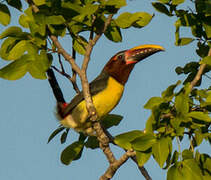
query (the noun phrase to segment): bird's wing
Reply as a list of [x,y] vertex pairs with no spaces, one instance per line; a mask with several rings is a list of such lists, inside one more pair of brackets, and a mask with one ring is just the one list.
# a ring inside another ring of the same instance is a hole
[[[95,79],[90,83],[90,90],[91,96],[93,96],[97,94],[99,92],[106,88],[109,76],[106,72],[101,72],[101,74]],[[83,92],[81,92],[75,96],[63,111],[62,116],[64,117],[68,115],[80,102],[84,100]]]

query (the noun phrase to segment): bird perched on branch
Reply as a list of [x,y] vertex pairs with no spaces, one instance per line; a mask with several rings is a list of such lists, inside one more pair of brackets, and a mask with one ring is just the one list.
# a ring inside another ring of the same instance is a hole
[[[100,74],[90,83],[90,92],[92,96],[94,106],[95,106],[97,113],[99,119],[108,114],[119,102],[122,96],[124,89],[124,87],[128,79],[131,72],[136,64],[147,57],[153,54],[164,50],[164,48],[158,45],[141,45],[128,50],[121,51],[114,55],[107,63],[104,67]],[[92,123],[89,119],[89,115],[87,110],[85,102],[82,91],[72,99],[70,103],[65,106],[58,106],[58,115],[61,123],[64,127],[71,128],[75,129],[76,131],[83,132],[89,134],[93,133],[92,127]]]

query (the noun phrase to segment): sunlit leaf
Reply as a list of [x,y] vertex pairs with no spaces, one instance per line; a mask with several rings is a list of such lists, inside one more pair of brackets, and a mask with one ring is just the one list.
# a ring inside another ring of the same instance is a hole
[[211,66],[211,56],[207,56],[203,58],[200,62],[200,64],[206,64]]
[[0,34],[0,39],[2,39],[6,37],[16,37],[18,33],[19,34],[23,32],[22,31],[21,28],[20,28],[16,26],[12,26],[8,28]]
[[190,150],[185,149],[184,151],[183,149],[182,156],[183,160],[188,159],[193,159],[193,152]]
[[126,0],[108,0],[106,3],[106,5],[113,6],[117,7],[115,8],[120,8],[127,5]]
[[114,42],[120,42],[122,41],[122,37],[120,28],[113,23],[111,23],[107,28],[104,34],[105,34],[106,37],[110,40]]
[[44,5],[46,2],[46,0],[33,0],[33,1],[37,6]]
[[210,116],[206,113],[197,111],[193,111],[193,112],[188,113],[188,116],[202,121],[207,122],[211,122],[211,120]]
[[154,134],[142,134],[142,136],[138,137],[131,142],[133,149],[137,151],[145,151],[150,148],[156,143],[156,138],[152,135]]
[[84,55],[86,51],[86,47],[88,43],[86,39],[84,37],[80,36],[76,37],[78,38],[74,38],[73,43],[73,47],[75,50],[76,51],[81,54]]
[[19,79],[25,75],[27,71],[29,59],[29,56],[27,55],[22,56],[20,59],[19,59],[2,68],[1,70],[0,68],[0,77],[8,80],[15,80]]
[[185,0],[172,0],[172,4],[174,5],[178,5],[183,3]]
[[169,147],[171,143],[171,139],[168,137],[166,138],[162,138],[157,140],[155,144],[153,144],[152,148],[152,152],[154,156],[154,158],[157,162],[161,168],[162,168],[164,164],[167,159],[168,155],[169,155],[170,151]]
[[138,137],[142,136],[143,134],[143,132],[138,130],[133,130],[135,131],[132,131],[118,135],[115,137],[114,142],[119,146],[125,149],[131,149],[131,144],[130,142]]
[[136,158],[139,166],[143,166],[149,159],[150,158],[152,153],[150,152],[146,153],[148,152],[144,153],[146,152],[142,152],[136,151]]
[[145,109],[152,109],[154,107],[159,105],[164,102],[164,99],[160,97],[153,97],[151,98],[150,98],[146,104],[144,106]]
[[176,40],[175,45],[178,46],[182,46],[187,45],[193,41],[195,40],[192,38],[178,38],[180,39]]
[[46,16],[45,19],[46,24],[52,24],[57,25],[65,23],[65,18],[64,20],[63,16],[59,15],[60,16],[56,16],[52,15],[54,16]]
[[0,23],[5,26],[7,26],[10,22],[11,17],[10,12],[7,6],[3,4],[0,3],[0,15],[1,19],[0,17]]

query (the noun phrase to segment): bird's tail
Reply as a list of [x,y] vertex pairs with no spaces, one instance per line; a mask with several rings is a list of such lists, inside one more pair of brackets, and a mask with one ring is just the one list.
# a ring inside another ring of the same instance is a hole
[[67,105],[68,105],[65,100],[62,92],[57,80],[53,71],[50,67],[47,71],[48,80],[54,95],[55,99],[57,100],[56,115],[58,118],[59,119],[63,119],[64,117],[64,110]]

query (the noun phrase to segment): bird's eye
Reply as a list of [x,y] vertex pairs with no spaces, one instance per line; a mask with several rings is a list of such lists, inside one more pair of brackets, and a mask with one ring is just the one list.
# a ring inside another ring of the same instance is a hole
[[119,54],[118,59],[121,60],[123,56],[121,54],[120,56]]

